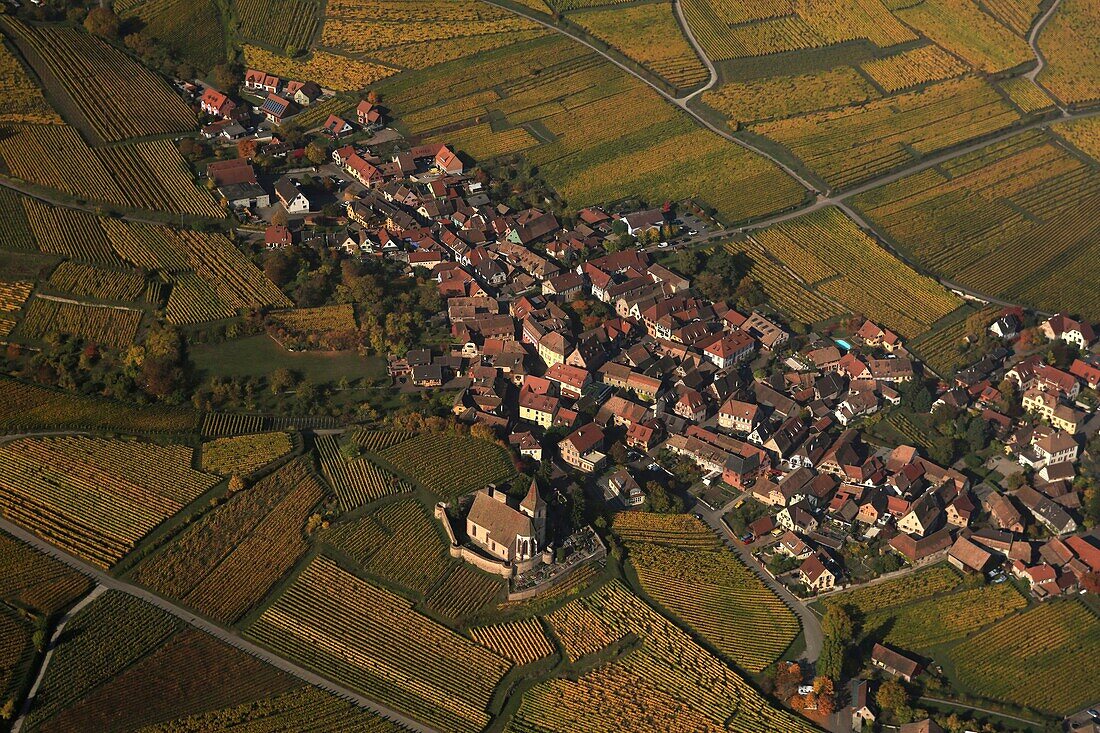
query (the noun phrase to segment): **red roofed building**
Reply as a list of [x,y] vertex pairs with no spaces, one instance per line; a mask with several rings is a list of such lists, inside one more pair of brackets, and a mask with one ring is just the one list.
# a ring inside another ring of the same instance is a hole
[[562,395],[576,399],[580,397],[584,388],[591,382],[589,373],[584,369],[563,363],[558,363],[551,366],[546,373],[547,379],[558,384]]
[[235,119],[239,114],[236,108],[236,104],[224,94],[212,88],[207,87],[200,99],[200,108],[205,113],[225,119]]
[[1079,359],[1075,359],[1069,369],[1069,373],[1078,378],[1084,381],[1089,388],[1094,390],[1100,388],[1100,367],[1090,364]]
[[274,249],[286,247],[291,245],[293,241],[291,231],[285,226],[271,224],[265,231],[265,243],[268,249]]
[[592,473],[599,469],[607,458],[601,451],[604,439],[604,432],[594,423],[588,423],[576,429],[559,444],[562,459],[569,465],[585,473]]
[[382,117],[381,110],[368,101],[364,100],[359,103],[356,108],[356,119],[359,125],[365,127],[382,123]]
[[463,173],[463,165],[456,153],[446,146],[441,146],[434,158],[434,165],[448,174],[456,175]]
[[322,127],[322,132],[335,140],[353,132],[353,128],[351,124],[342,118],[336,115],[329,115]]
[[742,331],[732,331],[734,332],[716,334],[703,340],[698,345],[702,350],[705,357],[721,369],[739,363],[752,355],[756,345],[755,340],[748,334]]
[[381,184],[384,180],[383,174],[378,168],[357,154],[352,154],[347,160],[345,164],[345,169],[362,184],[369,187]]

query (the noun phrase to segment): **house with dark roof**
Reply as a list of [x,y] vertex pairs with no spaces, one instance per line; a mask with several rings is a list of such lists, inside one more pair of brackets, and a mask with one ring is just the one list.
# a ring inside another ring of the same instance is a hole
[[923,671],[923,666],[920,662],[877,642],[873,648],[871,658],[872,664],[890,674],[910,682]]

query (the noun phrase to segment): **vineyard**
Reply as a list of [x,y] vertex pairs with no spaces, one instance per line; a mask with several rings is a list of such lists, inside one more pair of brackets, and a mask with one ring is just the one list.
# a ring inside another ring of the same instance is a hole
[[325,492],[310,471],[307,462],[300,458],[211,510],[191,525],[161,552],[139,565],[133,576],[135,580],[164,594],[181,600],[212,618],[229,623],[234,622],[265,595],[308,548],[303,532],[306,519]]
[[527,619],[520,621],[503,623],[471,629],[471,635],[474,640],[486,646],[505,658],[518,665],[525,665],[553,655],[556,651],[537,619]]
[[[741,220],[798,204],[804,195],[800,187],[768,161],[699,127],[637,80],[622,73],[596,55],[559,36],[548,36],[443,64],[382,83],[378,89],[414,134],[430,137],[446,124],[445,138],[460,150],[465,150],[467,134],[479,149],[500,149],[490,142],[494,135],[516,136],[516,128],[538,129],[541,143],[526,150],[526,158],[573,207],[637,195],[651,201],[678,200],[696,195],[717,209],[722,219]],[[503,121],[489,134],[479,120],[490,117]],[[605,120],[615,118],[622,124],[608,126]]]
[[94,192],[95,200],[118,206],[187,214],[220,220],[225,214],[211,196],[196,185],[190,171],[171,140],[159,140],[92,149],[81,139],[75,128],[65,125],[37,126],[22,125],[10,127],[11,134],[0,140],[0,156],[13,177],[79,198]]
[[940,168],[923,171],[856,197],[855,205],[886,232],[892,240],[923,266],[965,286],[1051,311],[1066,310],[1100,318],[1100,294],[1088,277],[1100,252],[1100,221],[1086,213],[1100,203],[1100,171],[1058,145],[1043,131],[1025,132],[956,159]]
[[53,616],[88,591],[91,587],[91,583],[86,576],[80,574],[60,562],[5,534],[0,533],[0,600],[9,605],[30,609],[48,616]]
[[737,0],[688,0],[683,5],[684,14],[696,38],[713,61],[768,55],[805,49],[813,49],[858,39],[866,39],[876,46],[887,47],[916,40],[916,36],[893,16],[881,2],[825,0],[819,2],[788,2],[781,0],[760,3]]
[[397,470],[444,499],[460,496],[489,484],[508,480],[516,473],[506,451],[497,444],[471,437],[447,434],[422,434],[381,451],[378,455]]
[[778,659],[799,633],[799,623],[794,615],[773,592],[764,585],[761,579],[725,548],[715,551],[681,549],[651,544],[627,543],[628,558],[644,593],[686,624],[738,666],[754,673],[759,672]]
[[234,0],[233,5],[238,20],[240,36],[257,41],[280,50],[290,49],[303,50],[310,46],[318,24],[318,4],[310,0],[281,0],[274,2],[267,0]]
[[376,465],[368,457],[348,458],[344,456],[335,437],[330,436],[317,436],[315,442],[323,474],[338,496],[342,507],[346,510],[351,510],[387,495],[403,492],[409,490],[408,486],[387,471]]
[[414,436],[411,431],[387,430],[376,430],[360,429],[351,433],[350,438],[363,450],[376,453],[391,447]]
[[159,405],[144,407],[138,407],[108,400],[58,391],[0,376],[0,428],[12,432],[18,429],[29,430],[100,429],[133,433],[181,433],[193,431],[198,426],[198,414],[189,408]]
[[298,733],[403,733],[406,729],[350,702],[344,701],[317,688],[304,685],[286,693],[158,723],[141,729],[147,733],[196,733],[213,730],[232,730],[238,733],[270,733],[274,731],[294,731]]
[[179,716],[190,716],[226,706],[252,703],[301,687],[299,682],[246,654],[193,629],[180,629],[179,623],[162,612],[126,596],[106,594],[77,615],[72,622],[73,635],[59,645],[42,684],[47,695],[39,696],[28,723],[32,730],[42,733],[82,730],[136,730],[153,723]]
[[0,123],[61,124],[61,118],[46,100],[41,91],[25,70],[20,62],[4,45],[0,43],[0,111]]
[[43,339],[52,334],[63,334],[75,336],[91,344],[120,349],[124,348],[134,343],[143,315],[142,311],[129,308],[85,304],[55,300],[47,296],[36,296],[30,303],[15,333],[19,338],[34,339]]
[[1086,105],[1100,100],[1100,50],[1096,41],[1096,29],[1100,23],[1100,7],[1089,0],[1064,0],[1039,37],[1039,46],[1048,64],[1038,76],[1038,82],[1053,93],[1056,98],[1066,104]]
[[91,214],[78,210],[48,206],[25,196],[22,200],[27,222],[40,251],[107,266],[121,264],[99,220]]
[[840,305],[810,290],[805,283],[797,279],[785,266],[774,261],[766,250],[753,240],[747,239],[724,244],[723,248],[731,254],[745,258],[749,262],[747,274],[759,284],[775,307],[806,323],[820,322],[845,312]]
[[1004,701],[1061,716],[1083,708],[1100,697],[1100,676],[1093,673],[1100,654],[1100,621],[1093,611],[1077,600],[1053,600],[1027,612],[1004,620],[992,627],[959,643],[948,652],[945,667],[954,683],[971,694],[994,700]]
[[21,205],[22,196],[11,190],[6,188],[0,188],[0,226],[4,226],[4,249],[23,251],[33,251],[38,248],[36,241]]
[[1052,126],[1053,131],[1060,137],[1072,144],[1076,148],[1100,162],[1100,119],[1092,117],[1066,122],[1059,122]]
[[917,336],[961,304],[960,300],[930,278],[920,275],[884,249],[838,209],[829,207],[754,233],[750,237],[765,251],[770,252],[823,295],[907,337]]
[[34,628],[28,620],[17,615],[9,609],[0,606],[0,693],[4,700],[18,699],[35,655],[32,639]]
[[284,432],[270,432],[241,435],[237,437],[221,438],[203,444],[201,451],[201,465],[203,471],[226,476],[235,474],[245,476],[281,457],[287,455],[293,448],[291,436]]
[[9,335],[16,325],[16,317],[29,297],[35,283],[22,281],[10,282],[0,281],[0,337],[5,337]]
[[285,348],[296,351],[311,349],[332,350],[350,349],[359,345],[359,334],[353,304],[348,303],[336,305],[272,312],[267,319],[268,332]]
[[988,73],[999,73],[1033,60],[1033,54],[1022,36],[1017,35],[983,11],[978,4],[964,0],[926,0],[895,11],[899,19],[951,53],[959,57],[976,70]]
[[205,437],[225,437],[249,433],[291,430],[323,430],[336,428],[339,424],[334,418],[320,416],[295,417],[287,416],[271,416],[251,414],[214,412],[204,416],[200,433]]
[[615,513],[611,529],[625,542],[652,543],[687,549],[716,550],[722,548],[722,543],[711,529],[694,517],[684,514],[662,514],[632,511]]
[[[968,365],[972,359],[970,348],[964,341],[966,336],[969,318],[959,318],[951,323],[937,328],[918,340],[910,343],[910,350],[919,356],[920,360],[941,376],[950,376],[958,369]],[[981,310],[983,323],[991,323],[999,311],[996,307],[986,307]]]
[[52,438],[24,438],[0,446],[0,461],[6,468],[0,476],[0,507],[9,519],[49,539],[54,545],[106,569],[123,557],[143,536],[213,486],[217,478],[190,469],[192,451],[189,447],[83,437],[56,437]]
[[290,587],[248,628],[248,636],[282,654],[389,705],[441,730],[470,733],[481,730],[490,720],[486,711],[495,688],[511,665],[498,655],[415,612],[407,601],[345,572],[321,556],[311,562]]
[[693,87],[707,80],[708,72],[685,38],[674,16],[671,6],[665,3],[651,3],[621,8],[601,8],[570,14],[568,18],[594,36],[664,79],[676,88],[685,89]]
[[921,90],[834,111],[817,112],[799,117],[754,125],[754,131],[788,147],[794,154],[835,188],[849,187],[912,162],[918,158],[1008,127],[1019,121],[1020,116],[989,84],[976,77],[939,82]]
[[1035,114],[1055,109],[1054,103],[1046,94],[1030,81],[1022,77],[1013,77],[1004,80],[997,85],[1006,93],[1015,105],[1026,114]]
[[325,7],[325,20],[321,38],[322,45],[353,54],[364,54],[402,67],[420,69],[546,35],[546,31],[533,22],[519,17],[507,10],[471,0],[407,0],[401,3],[393,3],[382,0],[330,0]]
[[118,141],[123,139],[191,130],[196,122],[195,115],[184,101],[155,74],[105,42],[82,30],[60,26],[29,26],[8,16],[5,25],[38,73],[69,98],[86,127],[101,141]]
[[456,620],[475,615],[488,606],[497,598],[504,586],[500,578],[481,572],[462,562],[457,562],[452,565],[449,574],[426,596],[425,608],[446,618]]
[[840,67],[826,71],[792,76],[776,76],[726,84],[704,93],[702,98],[705,103],[718,110],[728,118],[732,127],[750,122],[784,118],[818,110],[862,103],[877,95],[874,88],[856,71],[850,67]]
[[870,585],[830,597],[826,603],[835,603],[853,607],[865,614],[872,613],[879,609],[899,606],[953,590],[961,583],[961,576],[949,566],[941,563],[897,579]]
[[605,621],[585,603],[581,599],[577,599],[554,611],[545,618],[547,622],[560,642],[570,660],[575,661],[599,652],[622,639],[625,634]]
[[243,51],[248,65],[285,78],[313,80],[325,87],[340,91],[360,90],[394,73],[394,69],[375,63],[362,61],[317,50],[313,51],[308,60],[286,58],[253,45],[244,45]]
[[201,69],[208,69],[225,60],[224,22],[215,0],[138,0],[113,3],[115,12],[127,19],[135,17],[145,24],[144,30],[167,46],[174,58],[179,58]]
[[[610,636],[634,636],[641,640],[640,647],[625,657],[575,679],[556,679],[536,685],[526,693],[507,730],[517,732],[613,730],[659,730],[672,731],[727,730],[742,733],[791,733],[815,730],[811,724],[771,706],[750,684],[619,584],[611,582],[592,595],[571,602],[562,609],[584,608],[583,612],[602,621]],[[551,623],[568,650],[557,624]]]
[[104,300],[121,301],[131,301],[140,299],[145,289],[145,279],[139,272],[108,270],[81,263],[67,261],[59,264],[47,282],[48,287],[65,293]]
[[960,76],[967,72],[968,68],[956,58],[935,45],[929,45],[865,63],[861,67],[878,85],[891,94],[929,83],[942,81]]
[[967,637],[988,625],[1027,606],[1027,601],[1012,584],[1005,583],[963,590],[936,598],[929,598],[898,608],[880,609],[867,615],[864,620],[864,628],[868,630],[888,629],[884,637],[885,642],[905,649],[926,650],[937,645]]
[[444,576],[451,565],[451,561],[436,521],[417,501],[409,499],[391,503],[362,518],[333,525],[324,536],[323,541],[352,559],[365,571],[384,580],[424,594]]

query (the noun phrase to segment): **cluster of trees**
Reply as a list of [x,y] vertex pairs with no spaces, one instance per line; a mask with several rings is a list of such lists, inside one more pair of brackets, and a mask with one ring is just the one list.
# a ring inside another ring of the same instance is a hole
[[778,699],[785,701],[796,711],[815,711],[820,715],[828,716],[834,713],[837,705],[835,683],[827,677],[819,675],[812,680],[813,690],[804,696],[798,692],[803,680],[803,671],[797,663],[779,662],[772,679],[773,693]]
[[675,265],[681,274],[694,279],[694,288],[711,301],[724,300],[743,310],[750,310],[765,302],[766,296],[758,283],[749,274],[752,264],[751,258],[744,254],[732,254],[720,247],[712,253],[706,254],[696,249],[683,249],[678,252]]

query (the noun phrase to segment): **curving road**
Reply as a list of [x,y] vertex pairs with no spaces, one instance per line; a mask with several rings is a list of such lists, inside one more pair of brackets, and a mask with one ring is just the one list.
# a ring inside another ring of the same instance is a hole
[[1046,60],[1039,47],[1038,42],[1039,36],[1046,24],[1059,7],[1061,0],[1055,0],[1047,11],[1038,20],[1033,26],[1028,34],[1027,41],[1037,61],[1036,67],[1022,76],[1037,86],[1044,93],[1051,97],[1064,116],[1068,111],[1038,83],[1037,78],[1046,65]]
[[[690,108],[686,101],[694,94],[684,98],[676,98],[648,79],[572,30],[554,23],[545,21],[532,11],[506,5],[496,0],[481,0],[486,3],[505,10],[567,37],[596,53],[623,71],[645,84],[667,101],[678,107],[700,124],[721,137],[741,147],[768,159],[812,193],[821,194],[817,187],[789,166],[760,148],[734,136],[726,130],[714,124]],[[707,65],[713,67],[708,58]],[[701,54],[701,58],[706,59],[705,54]]]
[[193,613],[152,592],[117,578],[57,548],[28,531],[6,519],[0,518],[0,529],[14,536],[95,581],[101,589],[121,592],[155,606],[195,628],[216,638],[290,675],[348,701],[392,720],[418,733],[442,733],[385,706],[376,701],[296,664],[243,638],[236,632],[198,617]]
[[729,510],[736,500],[718,509],[703,512],[701,506],[697,506],[696,511],[708,525],[738,553],[745,564],[757,574],[761,579],[799,618],[804,635],[806,647],[801,659],[813,664],[819,658],[823,643],[823,633],[820,622],[815,614],[783,585],[764,570],[748,548],[739,541],[723,520],[724,513]]
[[683,97],[677,99],[676,103],[684,107],[696,96],[714,87],[719,78],[717,70],[713,62],[706,53],[695,37],[687,20],[683,13],[680,0],[673,0],[673,7],[677,18],[687,40],[707,69],[709,74],[708,83]]

